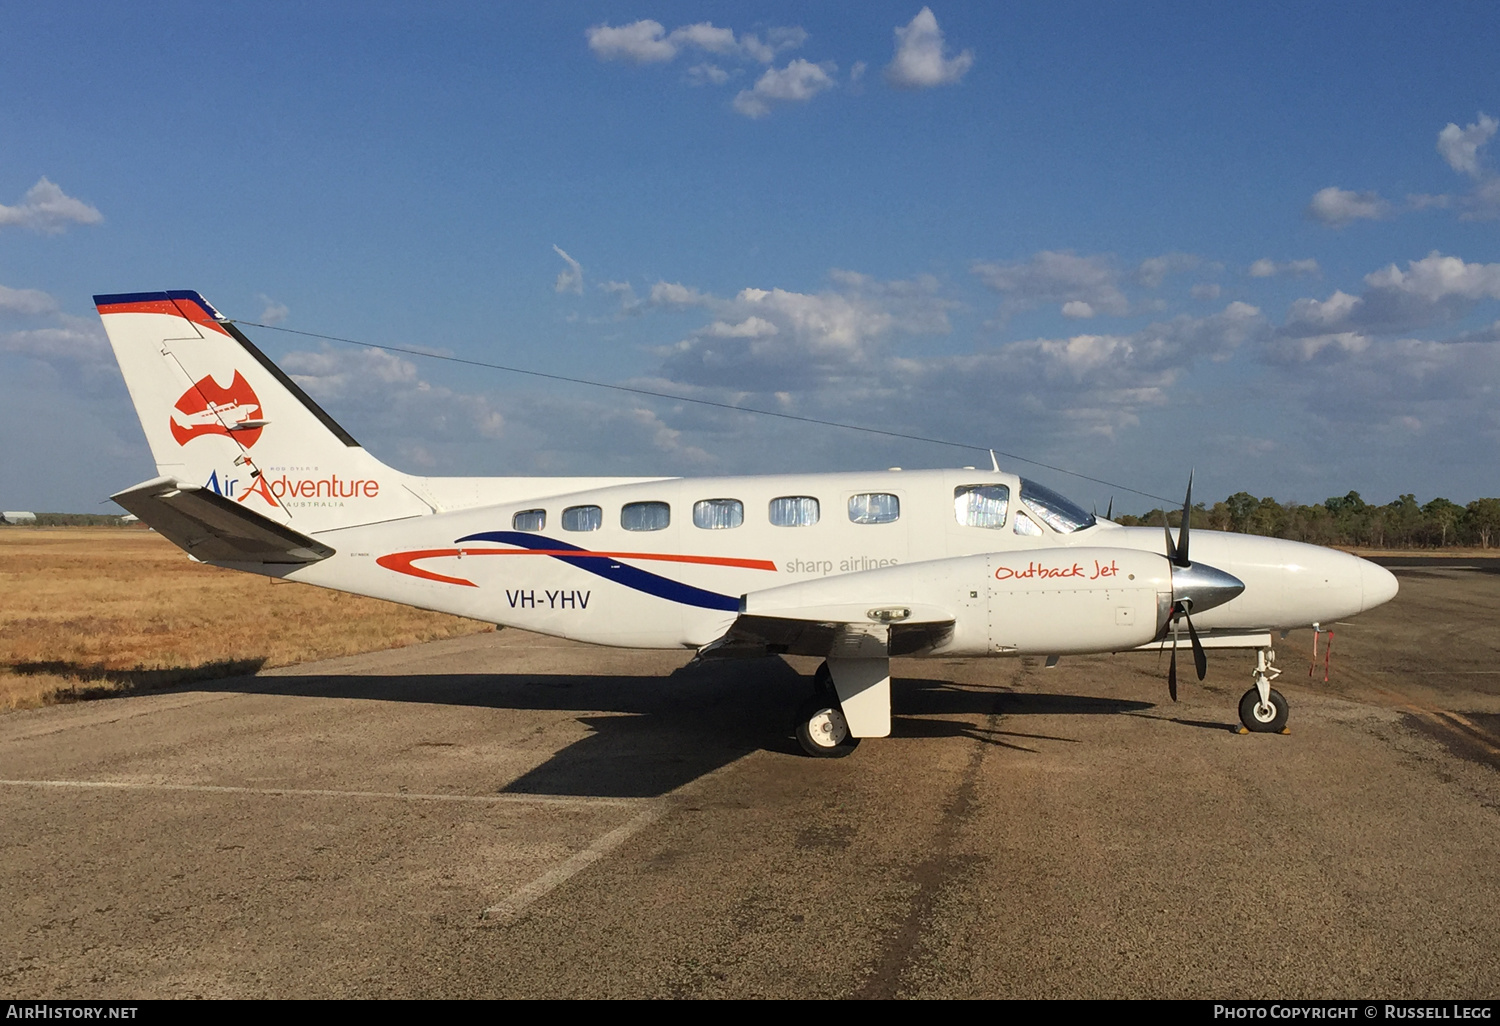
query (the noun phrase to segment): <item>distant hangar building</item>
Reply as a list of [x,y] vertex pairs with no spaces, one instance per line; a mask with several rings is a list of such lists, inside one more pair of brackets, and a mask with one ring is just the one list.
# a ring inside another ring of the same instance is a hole
[[20,524],[34,524],[37,518],[35,512],[19,511],[0,511],[0,523],[13,525]]

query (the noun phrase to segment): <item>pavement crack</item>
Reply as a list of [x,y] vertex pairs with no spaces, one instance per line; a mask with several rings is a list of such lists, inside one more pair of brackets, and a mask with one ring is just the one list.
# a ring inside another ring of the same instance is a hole
[[[959,854],[954,851],[960,830],[973,813],[980,769],[986,753],[994,745],[972,736],[973,747],[959,784],[946,806],[930,846],[931,855],[913,867],[910,879],[916,891],[907,913],[890,936],[856,997],[860,999],[881,999],[905,996],[906,979],[923,945],[925,935],[944,896],[980,858],[976,856]],[[994,736],[998,731],[1002,695],[997,695],[983,729],[975,734]]]

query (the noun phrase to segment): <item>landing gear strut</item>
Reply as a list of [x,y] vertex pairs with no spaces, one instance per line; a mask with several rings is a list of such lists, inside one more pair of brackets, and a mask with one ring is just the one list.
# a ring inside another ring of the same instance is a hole
[[1239,704],[1239,715],[1246,731],[1280,733],[1285,731],[1289,713],[1289,704],[1283,695],[1271,687],[1271,681],[1280,675],[1281,669],[1275,666],[1275,654],[1273,648],[1258,649],[1257,666],[1253,674],[1255,683],[1242,697]]

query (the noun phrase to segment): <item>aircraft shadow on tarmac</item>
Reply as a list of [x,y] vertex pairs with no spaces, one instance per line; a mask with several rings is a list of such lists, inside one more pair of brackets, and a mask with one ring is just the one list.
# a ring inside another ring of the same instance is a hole
[[[543,764],[499,788],[504,793],[608,797],[657,797],[759,749],[802,757],[792,731],[793,712],[810,691],[810,681],[779,658],[718,662],[682,668],[668,676],[534,674],[298,675],[233,678],[199,686],[195,690],[454,705],[490,709],[575,711],[592,733],[555,753]],[[935,679],[895,678],[893,740],[964,736],[999,746],[1033,752],[1037,742],[1078,743],[1073,739],[1026,731],[1009,717],[1068,714],[1120,715],[1153,708],[1152,703],[1067,695],[1024,693],[959,685]]]

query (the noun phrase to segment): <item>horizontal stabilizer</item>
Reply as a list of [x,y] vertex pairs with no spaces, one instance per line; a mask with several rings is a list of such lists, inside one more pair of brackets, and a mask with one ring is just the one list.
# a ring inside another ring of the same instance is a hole
[[244,507],[240,503],[200,486],[182,484],[172,477],[159,477],[111,496],[114,501],[191,555],[205,561],[284,564],[310,564],[334,555],[336,550]]

